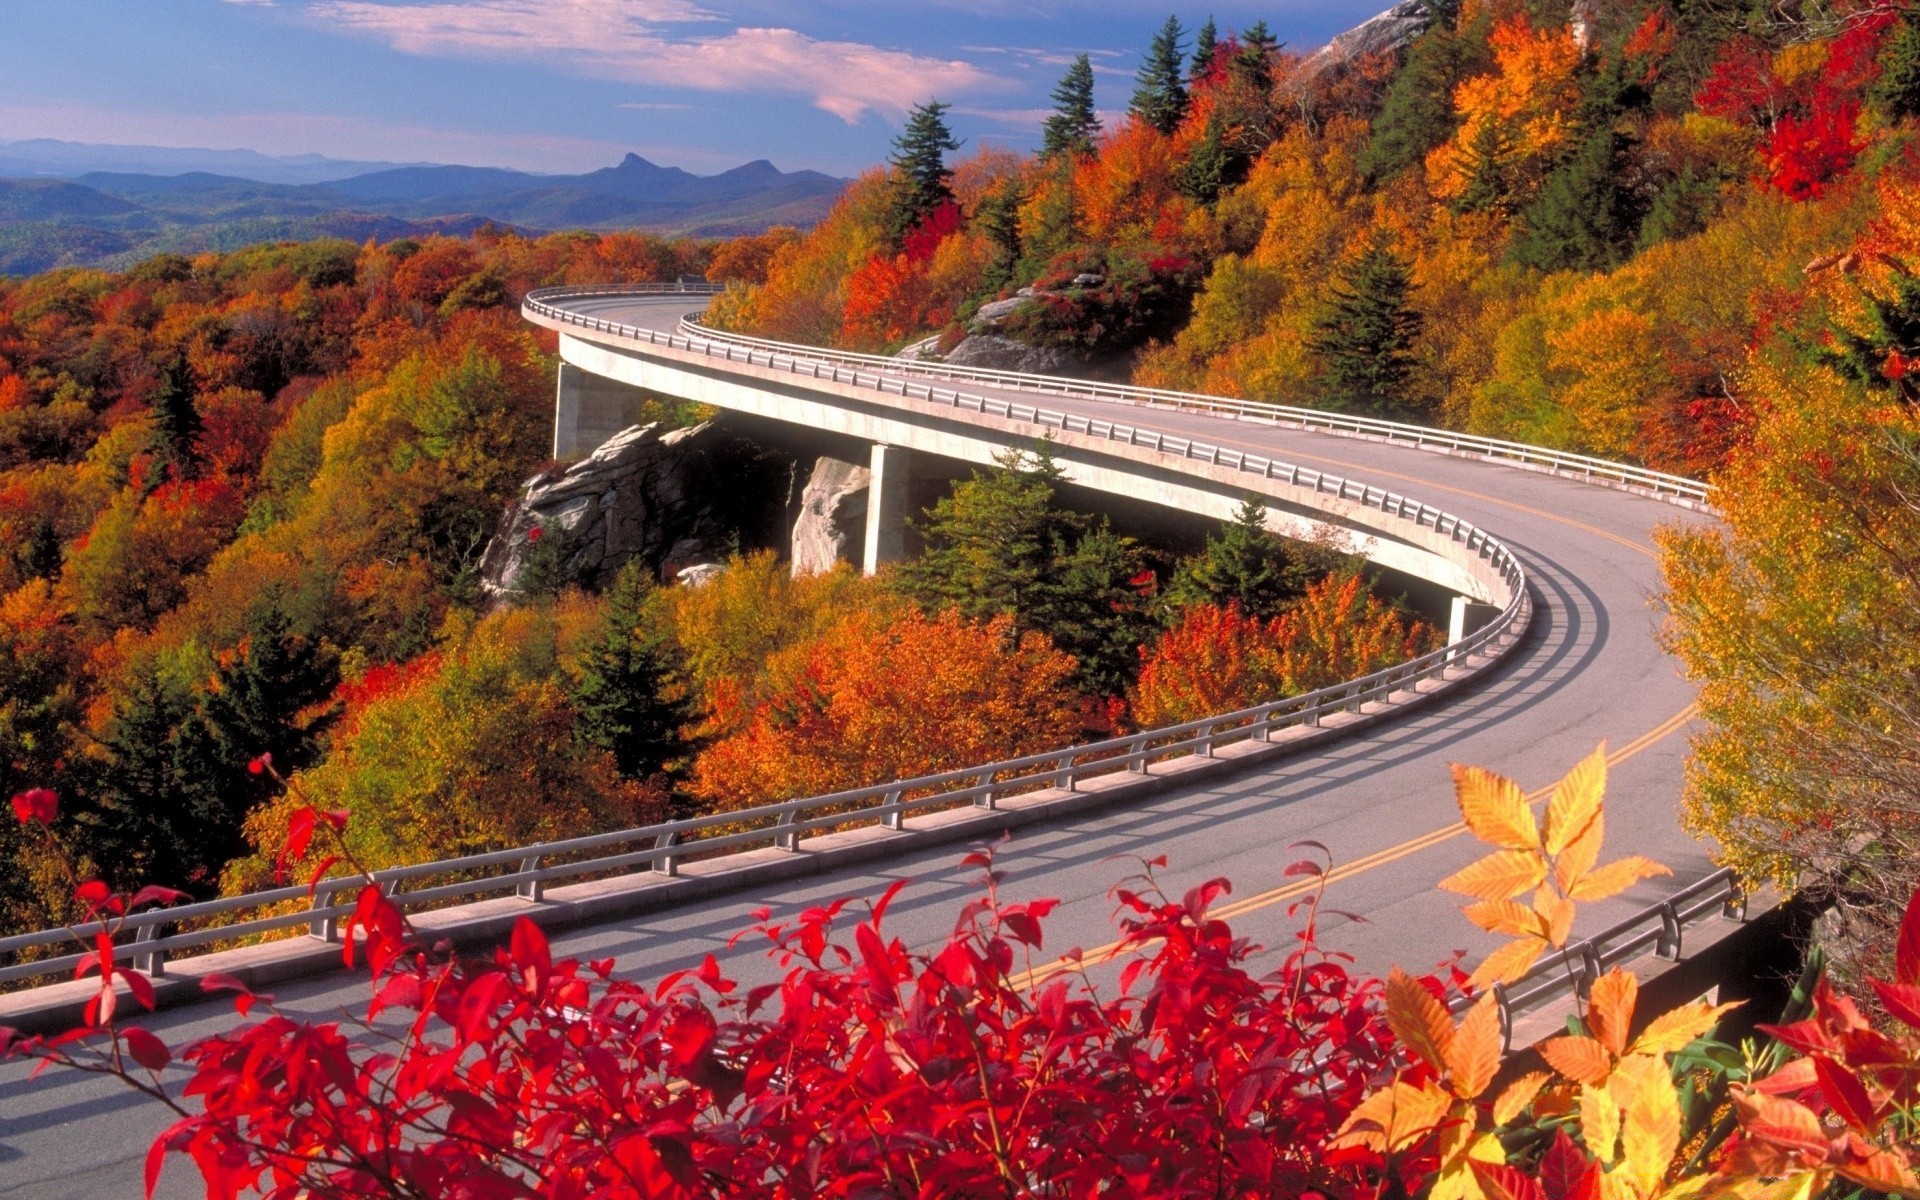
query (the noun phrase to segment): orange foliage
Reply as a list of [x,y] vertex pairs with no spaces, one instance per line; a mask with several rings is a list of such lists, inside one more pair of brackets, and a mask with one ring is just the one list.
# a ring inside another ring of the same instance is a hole
[[1075,162],[1074,187],[1082,234],[1088,241],[1111,246],[1126,246],[1144,242],[1169,244],[1178,243],[1191,205],[1174,187],[1179,166],[1172,140],[1142,121],[1130,120],[1101,140],[1098,155],[1082,157]]
[[1418,655],[1438,645],[1437,631],[1376,598],[1358,574],[1330,576],[1312,585],[1293,607],[1266,622],[1244,614],[1235,606],[1197,605],[1185,611],[1180,622],[1142,651],[1143,663],[1133,695],[1133,713],[1142,728],[1176,724],[1245,708],[1354,678]]
[[[1453,102],[1461,123],[1454,139],[1433,150],[1426,163],[1429,185],[1438,197],[1453,199],[1465,194],[1478,174],[1489,167],[1498,173],[1505,192],[1523,196],[1535,187],[1548,160],[1568,139],[1579,90],[1575,73],[1583,53],[1569,28],[1536,28],[1522,15],[1497,23],[1490,36],[1496,66],[1492,74],[1467,79],[1456,87]],[[1491,165],[1482,162],[1488,152],[1494,157]]]
[[690,791],[716,809],[729,810],[946,770],[1066,744],[1078,732],[1077,698],[1069,686],[1076,663],[1039,634],[1014,635],[1010,617],[971,623],[952,610],[933,618],[911,610],[893,616],[859,611],[811,643],[786,651],[794,667],[773,673],[787,682],[779,692],[759,704],[740,731],[713,744],[696,762]]

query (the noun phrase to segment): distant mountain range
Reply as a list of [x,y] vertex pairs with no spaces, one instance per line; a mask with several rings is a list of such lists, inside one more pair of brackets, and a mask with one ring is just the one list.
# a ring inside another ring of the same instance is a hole
[[245,151],[204,151],[149,147],[105,147],[43,141],[0,144],[0,172],[22,177],[0,179],[0,274],[27,274],[66,264],[117,267],[156,253],[229,249],[261,240],[337,237],[385,239],[439,232],[461,234],[491,222],[533,232],[563,229],[643,229],[659,233],[721,237],[757,232],[779,224],[809,226],[823,216],[847,181],[812,171],[783,172],[762,159],[711,177],[660,166],[631,153],[617,166],[577,175],[541,175],[505,169],[448,165],[355,163],[310,156],[287,160]]

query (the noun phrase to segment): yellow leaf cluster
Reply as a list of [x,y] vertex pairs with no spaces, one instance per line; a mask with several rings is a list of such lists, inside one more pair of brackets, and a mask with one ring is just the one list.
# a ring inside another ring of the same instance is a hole
[[1466,828],[1496,850],[1443,880],[1440,886],[1476,899],[1464,912],[1480,928],[1515,939],[1488,955],[1476,969],[1470,981],[1475,988],[1513,981],[1524,975],[1547,949],[1567,945],[1580,901],[1600,900],[1619,893],[1643,877],[1668,873],[1665,867],[1637,855],[1596,868],[1604,836],[1605,745],[1601,745],[1555,785],[1546,807],[1544,824],[1537,822],[1530,801],[1514,781],[1476,767],[1454,765],[1455,792]]

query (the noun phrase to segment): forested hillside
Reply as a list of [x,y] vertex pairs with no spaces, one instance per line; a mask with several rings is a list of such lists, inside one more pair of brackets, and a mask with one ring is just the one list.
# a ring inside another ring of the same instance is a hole
[[945,329],[952,348],[981,304],[1038,288],[995,327],[1015,339],[1124,363],[1140,383],[1380,413],[1697,472],[1716,466],[1753,417],[1738,395],[1748,347],[1799,310],[1809,261],[1840,247],[1916,176],[1908,122],[1920,106],[1920,28],[1904,5],[1760,11],[1706,3],[1567,6],[1552,0],[1470,0],[1437,7],[1432,25],[1403,51],[1346,60],[1289,54],[1261,27],[1224,35],[1170,21],[1151,45],[1126,119],[1103,130],[1092,109],[1091,77],[1062,79],[1044,153],[1024,159],[988,147],[934,166],[943,123],[904,138],[896,162],[915,182],[897,188],[888,172],[869,173],[816,233],[781,256],[766,286],[734,299],[725,316],[739,327],[878,350]]

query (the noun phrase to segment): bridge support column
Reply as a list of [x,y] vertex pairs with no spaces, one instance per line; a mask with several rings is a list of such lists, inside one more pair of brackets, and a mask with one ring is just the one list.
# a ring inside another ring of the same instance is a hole
[[1458,643],[1490,622],[1501,611],[1495,606],[1478,602],[1457,593],[1452,598],[1449,616],[1448,645]]
[[559,365],[558,377],[553,457],[563,461],[576,461],[586,457],[615,434],[636,423],[641,415],[646,394],[641,389],[589,372],[564,362]]
[[871,479],[868,496],[863,564],[865,574],[874,574],[883,565],[904,558],[907,514],[909,502],[910,451],[903,447],[877,443],[872,446],[870,458]]

